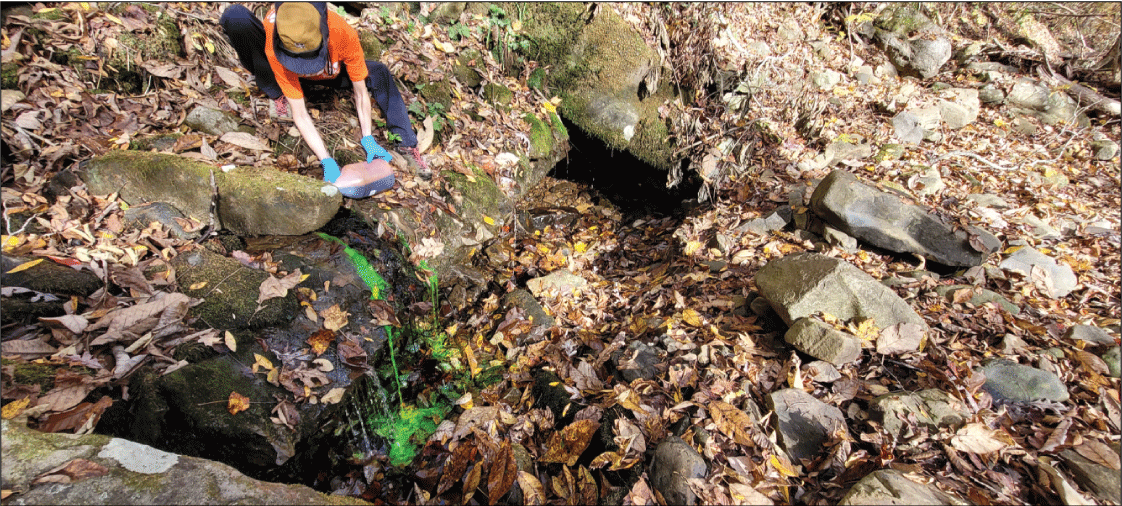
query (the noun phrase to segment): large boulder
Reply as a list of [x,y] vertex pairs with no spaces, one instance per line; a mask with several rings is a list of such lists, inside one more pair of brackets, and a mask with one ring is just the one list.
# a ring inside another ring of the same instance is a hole
[[873,319],[876,326],[882,329],[899,324],[915,324],[926,334],[928,327],[923,318],[892,290],[856,267],[840,259],[812,253],[799,253],[771,261],[759,270],[755,282],[760,293],[789,326],[802,317],[811,316],[818,312],[831,314],[844,322],[860,317]]
[[255,168],[240,167],[228,173],[206,164],[174,155],[132,151],[114,151],[88,161],[79,174],[93,194],[107,195],[119,191],[120,198],[130,205],[159,201],[170,203],[187,216],[204,223],[211,220],[212,201],[211,174],[218,190],[217,217],[223,228],[239,235],[300,235],[320,228],[334,216],[342,202],[342,196],[333,187],[315,179],[266,167]]
[[[248,477],[228,465],[198,458],[170,453],[124,439],[95,434],[83,435],[38,432],[15,420],[2,420],[1,425],[3,489],[14,492],[4,503],[60,505],[113,504],[126,505],[179,504],[367,504],[358,498],[334,495],[329,496],[305,486],[263,482]],[[68,480],[65,473],[47,474],[66,463],[74,467]],[[37,477],[43,476],[59,478],[36,483]]]
[[857,177],[839,168],[822,180],[813,193],[811,200],[811,210],[832,226],[871,245],[901,253],[913,253],[947,266],[980,266],[989,254],[1000,246],[1000,240],[983,230],[973,227],[970,231],[978,237],[973,242],[967,232],[956,230],[939,220],[917,205],[909,204],[899,197],[863,184]]

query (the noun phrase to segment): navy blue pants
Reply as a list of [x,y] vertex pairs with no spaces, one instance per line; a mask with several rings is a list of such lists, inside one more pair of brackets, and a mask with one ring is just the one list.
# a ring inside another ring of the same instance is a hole
[[[254,75],[258,87],[271,99],[280,98],[282,94],[265,53],[265,34],[262,22],[243,5],[232,5],[225,10],[220,19],[220,24],[238,55],[241,64]],[[383,113],[390,131],[400,136],[399,147],[415,147],[417,143],[416,135],[411,126],[409,114],[391,73],[385,65],[376,61],[366,60],[368,74],[366,84],[374,101]],[[344,67],[337,78],[330,80],[299,80],[302,86],[317,84],[342,89],[350,89],[352,85]]]

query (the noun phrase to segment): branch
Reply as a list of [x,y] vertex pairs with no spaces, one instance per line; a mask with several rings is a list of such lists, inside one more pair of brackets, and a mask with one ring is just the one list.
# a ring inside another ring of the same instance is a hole
[[1072,94],[1079,102],[1087,107],[1105,114],[1117,117],[1122,116],[1122,104],[1118,100],[1110,99],[1095,91],[1085,86],[1071,81],[1060,75],[1042,68],[1038,67],[1038,72],[1042,78],[1054,85],[1063,85],[1068,86]]

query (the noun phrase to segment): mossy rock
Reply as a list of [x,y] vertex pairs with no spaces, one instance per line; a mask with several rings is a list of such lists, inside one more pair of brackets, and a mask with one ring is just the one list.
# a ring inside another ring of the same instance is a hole
[[482,82],[482,78],[485,68],[480,53],[474,49],[470,49],[456,57],[456,62],[453,66],[453,74],[456,78],[458,82],[470,88],[477,88]]
[[293,291],[282,297],[265,300],[258,306],[257,300],[262,282],[271,275],[263,271],[246,267],[236,260],[200,248],[178,255],[171,263],[176,270],[177,280],[185,295],[204,300],[199,305],[192,307],[189,314],[202,320],[207,326],[220,329],[240,329],[282,325],[298,313],[299,306]]
[[452,86],[447,81],[438,81],[436,82],[429,82],[421,87],[419,93],[429,104],[438,103],[444,106],[444,110],[449,110],[453,102]]
[[8,62],[0,66],[0,88],[7,90],[14,90],[18,89],[18,84],[19,71],[22,66],[16,62]]
[[320,228],[335,215],[343,199],[338,193],[328,194],[323,191],[324,183],[319,180],[266,167],[242,167],[228,173],[215,169],[210,165],[175,155],[129,151],[114,151],[89,161],[79,173],[92,194],[104,196],[118,191],[122,200],[131,205],[154,201],[168,202],[188,216],[205,223],[210,221],[212,195],[210,180],[212,173],[218,190],[218,214],[223,228],[240,235],[300,235]]
[[483,95],[484,99],[491,103],[508,110],[513,99],[513,92],[504,86],[497,83],[489,83],[483,86]]
[[367,60],[372,60],[376,61],[380,60],[381,55],[384,50],[384,46],[381,40],[373,32],[365,31],[360,31],[359,36],[360,44],[363,49],[364,55]]

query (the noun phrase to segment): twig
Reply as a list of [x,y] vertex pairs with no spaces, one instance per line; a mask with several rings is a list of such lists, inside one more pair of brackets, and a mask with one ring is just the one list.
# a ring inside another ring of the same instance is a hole
[[951,151],[939,157],[936,162],[952,156],[967,156],[975,159],[995,169],[1002,171],[1006,171],[1013,170],[1013,167],[1002,167],[974,153],[963,151]]

